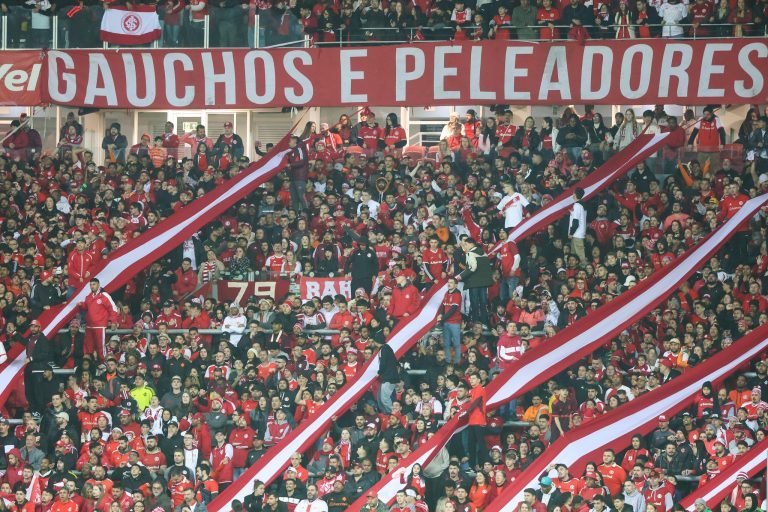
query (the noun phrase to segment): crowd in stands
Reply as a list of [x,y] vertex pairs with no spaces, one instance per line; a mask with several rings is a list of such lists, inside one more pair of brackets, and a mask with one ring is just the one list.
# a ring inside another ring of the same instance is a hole
[[[137,3],[156,4],[163,33],[162,47],[203,47],[205,19],[210,19],[209,45],[213,47],[241,47],[270,45],[300,41],[308,34],[313,43],[359,43],[405,42],[414,40],[563,39],[615,39],[669,37],[736,37],[765,35],[768,4],[765,0],[640,0],[631,1],[575,0],[503,1],[477,0],[420,0],[411,2],[379,0],[316,2],[303,1],[227,0],[212,2],[205,0],[163,0]],[[133,5],[135,2],[20,0],[0,3],[3,16],[8,18],[8,47],[49,47],[53,40],[53,17],[58,18],[59,46],[69,48],[100,48],[99,27],[104,10],[116,5]]]
[[[737,212],[747,199],[768,191],[768,136],[765,113],[752,108],[738,133],[744,156],[736,163],[720,155],[726,134],[714,107],[692,122],[671,116],[660,107],[636,114],[630,109],[607,122],[591,107],[567,111],[561,119],[517,119],[504,107],[480,120],[475,111],[452,115],[435,149],[411,148],[395,113],[380,120],[366,108],[357,123],[345,115],[335,123],[310,123],[291,140],[287,169],[112,294],[104,292],[90,270],[117,248],[241,172],[250,163],[230,122],[215,142],[200,125],[193,134],[177,133],[172,123],[132,144],[113,123],[103,141],[104,161],[82,146],[83,128],[73,115],[64,123],[58,148],[41,148],[29,118],[20,118],[2,144],[0,200],[0,340],[6,353],[21,343],[26,351],[25,390],[13,393],[0,420],[1,509],[82,512],[169,510],[197,512],[301,423],[314,415],[371,357],[381,357],[380,383],[340,417],[312,450],[296,454],[278,482],[253,482],[253,493],[232,510],[343,510],[425,441],[502,370],[540,344],[676,259]],[[507,408],[484,415],[475,408],[468,435],[454,440],[433,464],[402,476],[403,488],[391,510],[480,511],[556,439],[680,375],[768,320],[766,216],[763,212],[739,229],[727,247],[654,311],[608,345]],[[736,374],[719,390],[706,385],[685,414],[659,418],[659,429],[574,475],[564,466],[552,467],[519,510],[669,512],[696,484],[677,480],[682,475],[708,481],[766,435],[768,369],[763,359],[754,364],[755,377]],[[507,240],[507,232],[645,131],[670,131],[669,146],[587,202],[577,188],[572,213],[518,245]],[[242,278],[254,272],[263,277],[348,276],[354,296],[244,298],[242,303],[225,303],[195,294],[198,286],[227,277]],[[384,341],[393,327],[419,311],[423,295],[445,278],[450,286],[439,316],[440,331],[427,337],[398,361]],[[84,286],[91,287],[81,312],[62,333],[46,338],[37,317]],[[756,482],[746,479],[720,509],[754,511],[764,502]],[[177,161],[176,150],[190,143],[195,156]],[[363,510],[389,510],[374,495]],[[678,162],[679,148],[688,148],[698,159]],[[34,477],[41,503],[27,496]],[[525,428],[504,426],[508,419],[529,422]]]

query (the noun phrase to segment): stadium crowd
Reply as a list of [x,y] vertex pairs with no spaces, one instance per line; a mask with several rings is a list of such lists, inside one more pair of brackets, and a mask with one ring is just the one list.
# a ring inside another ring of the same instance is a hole
[[[177,134],[171,124],[131,145],[115,123],[103,139],[104,162],[82,145],[82,127],[72,115],[63,125],[59,146],[43,151],[29,119],[21,119],[3,142],[0,247],[0,340],[6,353],[21,343],[26,351],[25,387],[14,391],[0,420],[1,509],[45,512],[200,511],[221,491],[312,415],[373,357],[381,357],[380,383],[338,419],[314,449],[295,454],[279,482],[253,482],[253,492],[232,510],[345,510],[473,398],[482,396],[482,386],[525,353],[674,260],[733,215],[748,198],[768,191],[768,134],[765,115],[752,108],[738,133],[744,156],[736,162],[720,157],[726,134],[713,107],[690,125],[659,108],[616,115],[613,126],[588,106],[581,114],[570,108],[561,119],[514,119],[509,109],[480,120],[474,111],[452,115],[435,148],[410,147],[394,113],[381,120],[365,108],[356,124],[345,115],[335,123],[309,124],[291,140],[287,168],[110,296],[90,272],[115,249],[234,176],[250,163],[230,122],[218,140],[207,138],[204,125],[191,134]],[[585,360],[496,413],[473,408],[467,435],[453,441],[432,465],[401,476],[403,488],[391,510],[480,511],[557,438],[681,374],[768,320],[766,216],[763,212],[739,229],[725,249],[642,321]],[[669,512],[696,484],[677,480],[681,475],[709,480],[766,435],[768,368],[763,360],[754,363],[755,377],[737,373],[720,390],[705,386],[688,411],[674,418],[660,417],[658,429],[575,476],[564,466],[552,467],[519,510]],[[577,201],[569,215],[518,245],[507,240],[507,232],[645,131],[670,131],[669,146],[589,201]],[[328,296],[302,302],[298,294],[226,304],[195,293],[199,286],[221,279],[253,277],[261,279],[348,276],[354,297]],[[384,341],[393,326],[419,311],[422,295],[443,278],[450,284],[439,318],[440,328],[398,361]],[[47,339],[37,318],[84,286],[91,287],[80,314],[65,331]],[[719,510],[757,510],[764,500],[755,482],[745,479]],[[194,157],[176,161],[175,151],[184,142],[194,146]],[[688,147],[699,159],[678,163],[678,150]],[[364,510],[390,510],[373,495]],[[504,426],[507,420],[528,422],[526,427]],[[106,334],[111,329],[128,329],[130,334]],[[62,377],[55,368],[74,369]]]
[[203,47],[206,19],[210,20],[209,46],[214,47],[252,47],[258,37],[260,46],[294,42],[308,35],[313,43],[366,44],[418,40],[460,40],[513,39],[528,40],[681,37],[736,37],[765,35],[768,4],[765,0],[638,0],[632,1],[531,0],[508,1],[473,0],[420,0],[411,2],[370,0],[358,1],[308,1],[224,0],[216,2],[205,0],[170,0],[139,2],[101,2],[94,0],[26,0],[0,3],[3,15],[8,21],[8,47],[49,47],[53,40],[53,17],[58,18],[59,46],[69,48],[100,48],[99,25],[105,9],[117,5],[156,4],[163,34],[162,47]]

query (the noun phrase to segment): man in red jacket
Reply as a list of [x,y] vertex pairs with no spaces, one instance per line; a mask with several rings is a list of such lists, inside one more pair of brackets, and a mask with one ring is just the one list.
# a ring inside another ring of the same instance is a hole
[[409,282],[410,272],[406,270],[398,272],[396,279],[396,285],[392,292],[391,300],[387,312],[388,316],[396,321],[409,317],[415,314],[419,309],[421,298],[417,289],[414,285]]
[[105,332],[107,328],[118,321],[118,310],[110,295],[103,290],[98,279],[93,277],[90,282],[90,292],[81,304],[81,308],[86,310],[86,324],[83,351],[85,355],[90,355],[100,362],[104,362],[106,358],[106,343]]
[[86,251],[86,243],[84,238],[77,240],[75,246],[75,250],[69,254],[67,263],[68,279],[68,297],[71,297],[78,288],[83,285],[90,276],[89,270],[92,264],[92,256],[90,252]]

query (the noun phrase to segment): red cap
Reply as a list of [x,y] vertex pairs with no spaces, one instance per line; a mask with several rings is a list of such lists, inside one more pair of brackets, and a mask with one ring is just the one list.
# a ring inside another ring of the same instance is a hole
[[589,471],[585,473],[585,478],[589,478],[597,480],[598,478],[597,474],[595,472]]
[[226,128],[234,126],[233,125],[231,121],[228,121],[224,123],[224,127]]
[[667,419],[666,415],[661,415],[658,417],[658,421],[661,422],[668,421],[668,417]]
[[31,321],[31,325],[35,325],[36,326],[41,327],[41,323],[36,319]]
[[668,359],[662,359],[660,362],[661,365],[666,367],[669,368],[673,368],[674,365],[673,362]]
[[162,368],[163,367],[159,364],[153,364],[152,366],[152,370],[161,370]]
[[45,281],[50,278],[51,278],[53,274],[52,273],[51,271],[46,270],[40,273],[40,279],[41,281]]
[[334,441],[331,436],[327,437],[323,440],[323,444],[327,444],[334,445]]

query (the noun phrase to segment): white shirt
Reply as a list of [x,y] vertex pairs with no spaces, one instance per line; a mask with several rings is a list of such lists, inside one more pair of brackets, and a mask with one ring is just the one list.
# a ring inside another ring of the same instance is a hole
[[578,220],[578,227],[573,235],[574,238],[580,238],[582,239],[586,237],[587,222],[586,212],[582,204],[578,202],[573,204],[570,212],[569,227],[568,235],[571,235],[571,228],[575,220]]
[[684,34],[684,28],[678,24],[688,15],[688,8],[684,3],[670,4],[665,2],[658,8],[658,12],[664,23],[662,30],[662,37],[672,37],[679,36]]
[[515,227],[523,220],[524,214],[524,208],[529,205],[529,201],[521,194],[516,192],[509,196],[504,196],[497,206],[498,210],[504,213],[505,217],[505,228],[511,228]]
[[378,214],[380,206],[380,204],[372,199],[367,202],[361,202],[357,209],[357,214],[360,215],[361,209],[365,204],[369,209],[370,215],[372,219],[377,219]]
[[305,499],[299,502],[293,512],[328,512],[328,506],[326,502],[320,499],[317,499],[311,502]]
[[222,332],[230,334],[229,340],[232,345],[237,346],[242,337],[242,335],[246,328],[247,324],[247,320],[245,316],[241,314],[237,316],[226,316],[222,325]]

